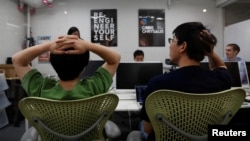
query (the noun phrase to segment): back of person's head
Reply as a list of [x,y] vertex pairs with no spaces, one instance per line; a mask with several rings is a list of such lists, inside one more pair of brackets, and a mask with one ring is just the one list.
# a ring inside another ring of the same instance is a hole
[[238,45],[234,43],[231,43],[226,45],[229,46],[233,48],[233,50],[237,51],[239,53],[240,52],[240,48],[239,45]]
[[72,55],[66,54],[50,54],[50,61],[52,66],[55,70],[57,72],[59,79],[65,81],[72,80],[78,77],[83,70],[87,65],[89,61],[89,51],[86,52],[82,54],[76,54]]
[[78,33],[79,39],[80,37],[80,32],[78,28],[74,26],[70,27],[67,33],[69,35],[73,35],[73,33],[78,32],[77,35]]
[[[144,58],[144,52],[142,50],[136,50],[134,51],[133,56],[134,56],[134,59],[135,61],[143,61]],[[137,59],[137,57],[141,57]],[[139,59],[139,60],[138,60]]]
[[[173,32],[173,35],[176,36],[177,40],[178,40],[177,44],[179,45],[186,41],[187,45],[187,54],[189,58],[197,61],[201,61],[204,59],[206,51],[207,52],[211,52],[211,47],[207,44],[202,41],[200,35],[203,30],[207,30],[206,29],[202,23],[198,22],[186,22],[188,23],[184,23],[176,27]],[[216,37],[213,34],[212,33],[211,36],[215,42],[216,45],[217,41]]]

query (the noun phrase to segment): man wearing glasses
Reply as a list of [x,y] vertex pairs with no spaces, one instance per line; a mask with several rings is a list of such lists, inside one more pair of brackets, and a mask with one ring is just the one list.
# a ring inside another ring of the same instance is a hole
[[[232,88],[231,87],[232,79],[224,63],[218,55],[214,51],[214,46],[216,45],[217,41],[216,37],[212,34],[208,32],[202,23],[196,22],[189,22],[179,25],[173,32],[173,38],[168,38],[170,52],[169,57],[172,62],[178,65],[179,68],[177,70],[154,77],[149,82],[144,94],[145,95],[144,102],[148,95],[154,91],[161,89],[167,89],[174,90],[191,93],[209,93],[216,92]],[[141,129],[144,140],[154,140],[154,132],[147,115],[145,109],[145,103],[143,103],[141,114],[142,123],[141,125]],[[205,58],[203,57],[207,56],[209,61],[210,70],[205,70],[200,67],[200,62]]]

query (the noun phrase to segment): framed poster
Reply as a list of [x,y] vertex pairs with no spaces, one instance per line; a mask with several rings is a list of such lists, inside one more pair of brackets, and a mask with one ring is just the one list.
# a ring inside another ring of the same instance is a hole
[[[42,54],[38,56],[38,62],[40,63],[44,63],[49,62],[49,60],[50,52],[48,51],[46,52],[45,52]],[[39,44],[50,41],[51,40],[51,36],[38,36],[37,39],[37,44]]]
[[100,10],[91,10],[91,42],[96,43],[100,43],[101,45],[110,46],[117,46],[117,10],[115,9],[104,9]]
[[142,47],[148,47],[152,46],[159,47],[165,47],[165,9],[139,9],[138,13],[139,39],[139,46]]

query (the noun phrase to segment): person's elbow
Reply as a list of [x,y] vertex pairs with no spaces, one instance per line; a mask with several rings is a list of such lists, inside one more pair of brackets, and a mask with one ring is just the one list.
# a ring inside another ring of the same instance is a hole
[[113,61],[109,61],[108,64],[113,65],[118,65],[120,63],[121,57],[120,53],[116,52],[113,56],[111,60]]
[[118,62],[118,65],[121,59],[121,57],[120,53],[117,52],[115,60],[117,64]]
[[12,57],[12,64],[15,65],[17,64],[18,59],[16,54],[15,53]]

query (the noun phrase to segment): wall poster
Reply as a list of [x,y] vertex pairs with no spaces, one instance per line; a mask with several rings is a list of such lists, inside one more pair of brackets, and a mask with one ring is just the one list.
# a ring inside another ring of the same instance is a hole
[[[44,63],[49,62],[49,60],[50,52],[48,51],[46,52],[45,52],[38,56],[38,62],[40,63]],[[51,36],[38,36],[37,39],[37,44],[41,44],[47,42],[51,40]]]
[[152,46],[157,47],[165,47],[165,9],[139,9],[138,14],[139,35],[139,46],[142,47],[148,47]]
[[105,9],[101,10],[91,10],[91,42],[96,43],[107,46],[117,46],[117,10],[115,9]]

